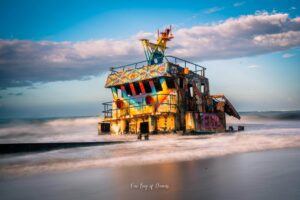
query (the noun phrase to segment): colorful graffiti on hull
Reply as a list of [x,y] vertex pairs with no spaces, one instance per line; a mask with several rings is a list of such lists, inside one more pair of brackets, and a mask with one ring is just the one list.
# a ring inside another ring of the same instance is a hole
[[120,85],[127,83],[136,82],[142,80],[146,80],[164,76],[170,76],[167,72],[168,66],[167,62],[159,65],[152,65],[141,67],[143,68],[134,69],[123,71],[112,72],[108,77],[106,81],[105,87],[110,87]]
[[140,85],[142,93],[140,94],[136,94],[134,87],[130,87],[131,93],[136,95],[132,96],[128,95],[123,85],[120,86],[121,91],[123,96],[118,96],[116,87],[111,87],[114,99],[114,103],[116,108],[120,110],[119,117],[121,116],[142,114],[158,112],[175,112],[176,106],[170,106],[170,104],[175,105],[176,103],[176,89],[169,89],[166,83],[166,79],[164,77],[160,77],[159,80],[161,87],[161,91],[157,91],[154,85],[153,80],[149,80],[149,84],[151,88],[151,93],[145,93],[143,83],[140,82]]
[[219,129],[223,128],[223,126],[218,115],[217,114],[209,113],[202,113],[201,116],[202,128],[205,129]]

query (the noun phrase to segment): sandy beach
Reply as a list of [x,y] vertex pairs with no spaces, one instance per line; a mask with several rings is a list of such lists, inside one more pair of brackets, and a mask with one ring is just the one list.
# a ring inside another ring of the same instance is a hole
[[300,193],[299,187],[300,183],[300,148],[293,148],[291,149],[286,149],[263,151],[230,155],[221,157],[190,161],[123,167],[86,169],[69,172],[56,172],[18,177],[2,177],[0,180],[0,187],[1,199],[43,199],[47,200],[58,199],[146,199],[239,199],[243,200],[258,199],[270,200],[281,199],[300,199]]

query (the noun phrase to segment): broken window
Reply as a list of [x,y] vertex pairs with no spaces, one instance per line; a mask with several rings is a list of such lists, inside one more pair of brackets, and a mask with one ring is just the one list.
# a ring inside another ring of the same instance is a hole
[[124,84],[125,89],[127,94],[131,96],[132,96],[132,94],[129,84]]
[[179,81],[180,88],[183,88],[183,84],[184,86],[183,81],[184,81],[183,78],[180,78]]
[[194,95],[193,89],[192,85],[189,85],[189,93],[190,97],[193,97]]
[[136,94],[139,95],[141,93],[142,93],[138,82],[135,82],[133,83]]
[[175,84],[174,79],[170,78],[166,78],[166,83],[168,88],[170,89],[174,89],[175,88]]
[[142,82],[144,86],[146,94],[147,93],[151,93],[152,91],[151,92],[151,87],[148,80],[146,80],[142,81]]
[[201,93],[204,93],[205,91],[205,87],[204,83],[201,83]]
[[156,91],[157,92],[162,91],[162,87],[160,82],[159,79],[154,79],[154,84]]
[[118,98],[122,97],[122,93],[120,87],[121,86],[115,86],[116,91],[117,95]]

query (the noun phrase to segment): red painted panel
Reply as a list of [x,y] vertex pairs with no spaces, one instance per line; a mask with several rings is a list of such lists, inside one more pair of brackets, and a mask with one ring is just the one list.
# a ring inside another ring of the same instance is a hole
[[137,95],[136,94],[136,93],[133,83],[130,83],[130,88],[133,96]]
[[146,93],[145,90],[144,86],[142,82],[143,81],[139,81],[139,85],[141,89],[143,95],[144,94]]
[[156,91],[153,80],[149,80],[150,88],[151,86],[152,93],[156,93]]

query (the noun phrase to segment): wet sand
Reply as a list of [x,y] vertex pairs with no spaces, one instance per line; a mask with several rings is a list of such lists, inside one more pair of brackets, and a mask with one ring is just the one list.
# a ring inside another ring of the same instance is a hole
[[60,199],[72,200],[81,199],[182,199],[237,199],[241,200],[256,199],[272,200],[291,199],[300,199],[300,148],[294,148],[290,149],[282,149],[238,154],[199,160],[124,167],[118,167],[91,169],[87,169],[69,172],[57,172],[35,175],[8,177],[0,177],[0,191],[1,199],[41,199],[45,200]]
[[124,141],[104,141],[100,142],[58,142],[38,143],[13,143],[1,144],[0,142],[0,155],[3,154],[14,154],[18,153],[37,152],[45,152],[55,150],[63,149],[84,147],[99,146],[115,144],[120,144],[126,142]]

